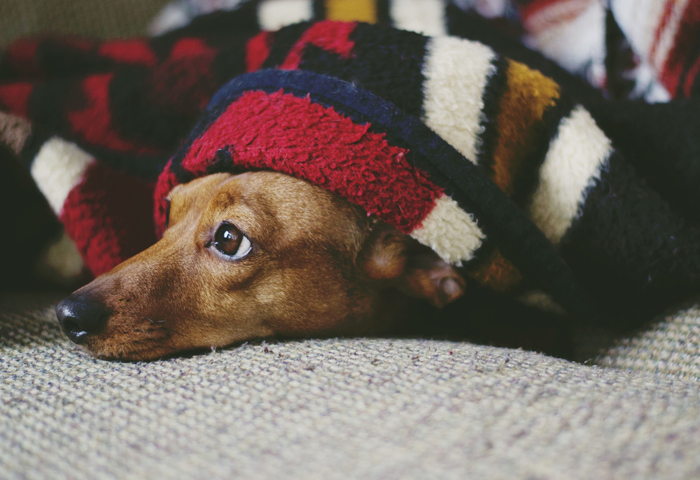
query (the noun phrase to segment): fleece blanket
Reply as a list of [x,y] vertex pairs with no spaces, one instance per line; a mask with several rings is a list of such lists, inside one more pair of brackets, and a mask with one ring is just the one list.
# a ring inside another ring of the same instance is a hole
[[[9,48],[0,65],[0,104],[7,113],[0,116],[0,129],[7,145],[5,156],[22,160],[68,234],[49,247],[75,247],[93,275],[101,274],[155,241],[165,222],[165,194],[175,185],[214,171],[271,168],[296,175],[338,193],[434,249],[443,258],[458,265],[475,285],[516,296],[546,298],[587,321],[610,322],[625,313],[653,312],[698,288],[700,269],[700,232],[696,225],[698,188],[697,147],[698,108],[693,99],[656,105],[606,101],[594,88],[460,9],[447,7],[446,18],[452,37],[431,37],[387,27],[354,22],[299,23],[274,32],[260,31],[258,5],[250,3],[232,12],[198,18],[185,28],[148,40],[98,42],[81,39],[26,40]],[[329,152],[327,123],[342,125],[345,153],[361,153],[376,165],[365,168],[375,178],[358,183],[343,162],[318,162]],[[295,113],[322,134],[292,152],[289,135],[276,135],[285,123],[300,132]],[[377,176],[376,162],[396,163],[396,170],[387,176]],[[213,101],[188,138],[187,134],[217,89],[233,78]],[[396,184],[397,176],[411,181]]]
[[[667,101],[678,96],[689,96],[700,69],[700,61],[697,50],[692,47],[696,42],[699,5],[696,1],[634,0],[454,0],[447,2],[440,0],[381,0],[352,6],[356,19],[389,23],[398,28],[412,30],[433,36],[444,34],[451,30],[450,15],[444,15],[445,5],[478,15],[486,19],[503,34],[519,39],[529,47],[541,52],[567,70],[583,78],[612,98],[642,98],[651,102]],[[302,21],[321,16],[327,9],[333,14],[344,7],[346,0],[257,0],[259,22],[265,29],[276,29],[294,21]],[[174,0],[164,8],[151,23],[150,32],[158,35],[186,25],[198,16],[218,10],[234,10],[253,0]]]

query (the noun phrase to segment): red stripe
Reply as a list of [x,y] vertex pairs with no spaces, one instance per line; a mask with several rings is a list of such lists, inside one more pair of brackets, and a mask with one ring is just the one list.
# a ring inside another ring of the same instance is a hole
[[212,57],[216,55],[217,51],[206,44],[202,39],[196,38],[184,38],[177,41],[171,50],[169,57],[172,60],[180,60],[199,56]]
[[166,165],[163,171],[160,175],[154,192],[154,199],[155,209],[154,213],[155,229],[156,237],[161,238],[165,230],[167,206],[166,198],[169,193],[178,183],[176,178],[171,168],[172,164],[172,159]]
[[124,40],[122,41],[111,41],[101,44],[98,50],[98,54],[120,63],[133,64],[138,64],[148,66],[153,66],[158,62],[155,54],[148,44],[148,43],[141,40]]
[[33,89],[33,85],[28,82],[23,82],[1,86],[0,87],[0,104],[10,113],[26,118],[28,118],[28,101]]
[[[216,162],[217,152],[227,147],[236,165],[249,169],[272,169],[307,181],[339,195],[406,233],[416,229],[432,209],[443,190],[428,180],[426,174],[412,167],[406,159],[406,150],[389,145],[382,134],[369,132],[370,125],[358,125],[333,110],[311,102],[309,98],[299,98],[281,91],[271,94],[253,90],[244,94],[228,108],[190,148],[181,166],[198,177],[205,174],[209,166]],[[164,183],[171,181],[166,175],[159,180]],[[159,192],[167,189],[159,187]]]
[[31,76],[39,74],[40,70],[36,56],[37,50],[39,45],[39,41],[34,39],[23,39],[14,42],[7,48],[5,61],[14,73],[23,77]]
[[89,52],[95,47],[96,41],[86,38],[74,36],[68,36],[66,37],[61,37],[60,42],[66,47],[80,51],[85,52]]
[[669,53],[662,72],[661,81],[673,97],[677,97],[681,77],[685,67],[689,62],[690,55],[697,49],[700,38],[700,32],[698,28],[700,21],[700,0],[691,0],[686,7],[681,20],[678,31],[674,40],[673,46]]
[[700,55],[695,61],[691,68],[687,72],[683,88],[683,93],[685,97],[692,97],[692,89],[695,83],[695,79],[700,71]]
[[82,181],[69,194],[63,206],[60,218],[68,235],[75,243],[90,271],[97,276],[110,270],[120,263],[152,245],[156,241],[152,213],[154,185],[111,169],[97,162],[93,162],[86,170]]
[[649,55],[649,59],[653,62],[659,42],[664,31],[671,17],[676,1],[674,0],[666,0],[666,2],[660,23],[658,25],[654,35],[654,39],[652,45]]
[[109,106],[109,86],[114,74],[91,75],[83,80],[82,86],[87,106],[83,110],[68,112],[67,116],[73,132],[91,144],[119,151],[128,151],[138,153],[158,153],[156,149],[149,147],[136,145],[135,143],[125,140],[114,130],[111,120],[111,112]]
[[[524,4],[521,1],[519,6],[518,4],[518,9],[523,22],[527,22],[533,15],[536,15],[556,5],[572,3],[581,4],[582,0],[535,0]],[[589,0],[583,0],[583,3],[593,3]]]
[[246,44],[246,71],[251,72],[259,70],[270,54],[270,48],[273,37],[270,32],[261,32],[249,40]]
[[339,54],[343,58],[349,58],[352,54],[355,45],[354,41],[350,40],[350,36],[356,27],[357,22],[342,22],[325,20],[314,24],[308,29],[303,34],[290,51],[283,64],[278,68],[292,70],[299,68],[304,49],[310,44],[318,47],[330,52]]
[[7,54],[13,61],[33,60],[36,54],[39,44],[38,40],[32,39],[21,39],[12,43],[7,50]]

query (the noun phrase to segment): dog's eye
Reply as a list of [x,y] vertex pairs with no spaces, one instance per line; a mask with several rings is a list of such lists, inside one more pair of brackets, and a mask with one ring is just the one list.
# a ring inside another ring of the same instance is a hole
[[251,251],[252,247],[250,240],[244,235],[234,225],[227,223],[222,223],[215,233],[213,245],[220,253],[234,260],[242,258],[246,256]]

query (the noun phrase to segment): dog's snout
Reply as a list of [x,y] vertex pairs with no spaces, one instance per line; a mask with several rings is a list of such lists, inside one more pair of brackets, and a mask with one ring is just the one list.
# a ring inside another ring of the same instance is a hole
[[88,296],[74,294],[61,301],[56,307],[56,313],[61,327],[65,334],[75,343],[84,343],[90,336],[100,332],[105,325],[109,316],[109,312],[105,305],[101,302]]

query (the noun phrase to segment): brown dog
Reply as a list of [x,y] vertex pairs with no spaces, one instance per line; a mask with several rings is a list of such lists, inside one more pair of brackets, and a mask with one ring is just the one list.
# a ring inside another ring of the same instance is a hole
[[238,175],[214,174],[175,188],[170,195],[169,225],[161,241],[74,293],[56,307],[61,326],[70,338],[98,357],[131,360],[153,359],[184,350],[225,346],[237,342],[276,335],[289,337],[376,333],[390,327],[407,306],[406,296],[424,298],[439,308],[464,294],[465,281],[453,267],[439,258],[434,252],[383,223],[370,218],[338,196],[300,180],[279,173],[251,172]]

